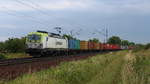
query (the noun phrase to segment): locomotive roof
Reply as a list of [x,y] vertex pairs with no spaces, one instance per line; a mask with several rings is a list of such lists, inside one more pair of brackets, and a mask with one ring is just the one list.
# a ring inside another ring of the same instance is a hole
[[35,34],[44,36],[48,36],[49,35],[45,33],[35,32],[30,32],[29,35]]
[[36,32],[31,32],[27,35],[38,34],[36,35],[47,36],[57,38],[64,38],[62,36],[58,34],[45,32],[41,31],[40,32],[38,31]]

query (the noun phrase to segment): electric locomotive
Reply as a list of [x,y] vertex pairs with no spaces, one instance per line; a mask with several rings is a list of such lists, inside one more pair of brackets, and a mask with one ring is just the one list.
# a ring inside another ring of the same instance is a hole
[[68,39],[63,37],[58,34],[45,32],[46,31],[39,31],[35,32],[32,32],[27,35],[26,42],[27,47],[26,52],[33,56],[39,56],[49,54],[56,54],[57,52],[62,53],[66,51],[67,51],[68,47]]

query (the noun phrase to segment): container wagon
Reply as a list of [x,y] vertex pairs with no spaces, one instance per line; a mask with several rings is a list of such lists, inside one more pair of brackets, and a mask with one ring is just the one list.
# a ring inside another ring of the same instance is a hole
[[94,50],[94,42],[88,42],[88,50],[92,50],[90,51]]
[[69,40],[68,41],[68,48],[71,50],[79,50],[80,48],[80,40],[76,40],[73,39]]
[[100,50],[100,48],[99,43],[94,43],[94,50]]
[[79,53],[80,51],[80,40],[70,39],[68,41],[68,49],[69,53]]
[[80,41],[80,49],[83,50],[88,50],[88,41]]

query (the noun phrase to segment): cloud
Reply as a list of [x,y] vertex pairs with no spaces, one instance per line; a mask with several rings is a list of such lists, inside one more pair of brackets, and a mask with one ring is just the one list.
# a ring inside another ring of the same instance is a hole
[[[112,1],[104,0],[41,0],[43,1],[37,0],[38,1],[32,0],[27,0],[29,1],[23,0],[9,0],[5,1],[1,1],[0,6],[0,11],[7,11],[11,10],[16,11],[35,11],[35,7],[38,10],[52,10],[56,11],[63,10],[76,10],[89,11],[93,11],[103,13],[136,13],[134,12],[143,13],[150,13],[150,1],[146,0],[110,0]],[[19,3],[15,1],[19,1],[21,3]],[[20,4],[23,3],[25,4]]]
[[10,37],[6,36],[0,36],[0,41],[4,41],[8,39]]
[[16,29],[16,26],[15,25],[7,24],[0,24],[0,29]]
[[149,3],[143,2],[145,3],[137,4],[127,4],[122,6],[122,9],[125,9],[126,11],[130,10],[131,11],[136,11],[144,13],[150,13],[150,9],[149,11],[150,7],[150,1]]
[[52,1],[47,2],[46,0],[46,2],[44,1],[39,4],[40,3],[31,0],[27,1],[23,0],[13,0],[15,1],[11,1],[6,4],[6,3],[4,0],[3,3],[0,3],[1,7],[0,5],[0,11],[5,11],[6,9],[6,8],[10,10],[19,11],[32,11],[36,10],[34,8],[38,9],[39,10],[57,10],[70,9],[83,8],[87,8],[88,6],[88,4],[83,1],[68,0],[54,1],[50,2]]
[[111,13],[118,14],[122,13],[131,14],[149,14],[150,12],[150,1],[144,0],[119,0],[121,1],[117,0],[107,1],[100,0],[99,2],[95,2],[92,7],[93,7],[94,10],[96,11],[96,10],[102,13],[106,13],[113,14]]

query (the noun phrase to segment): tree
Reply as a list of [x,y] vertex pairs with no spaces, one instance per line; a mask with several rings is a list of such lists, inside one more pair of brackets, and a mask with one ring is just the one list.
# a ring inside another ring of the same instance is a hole
[[141,44],[136,44],[135,47],[134,52],[140,51],[141,50],[145,48],[145,45]]
[[9,38],[9,39],[5,41],[4,46],[5,44],[5,50],[9,52],[15,53],[18,52],[24,52],[26,47],[25,42],[25,38],[20,38],[22,39],[16,38]]
[[91,39],[88,40],[91,42],[99,43],[99,39],[95,38]]
[[133,42],[129,42],[129,46],[135,46],[135,43]]
[[69,39],[77,39],[75,38],[74,37],[70,35],[64,34],[63,37]]
[[0,42],[0,52],[1,52],[5,51],[5,47],[4,42]]
[[121,44],[121,40],[120,37],[116,36],[113,36],[109,38],[107,43],[112,44],[116,44],[120,45]]
[[145,49],[150,49],[150,43],[149,43],[145,45]]
[[128,46],[130,42],[127,40],[122,40],[121,43],[121,45],[126,46]]

